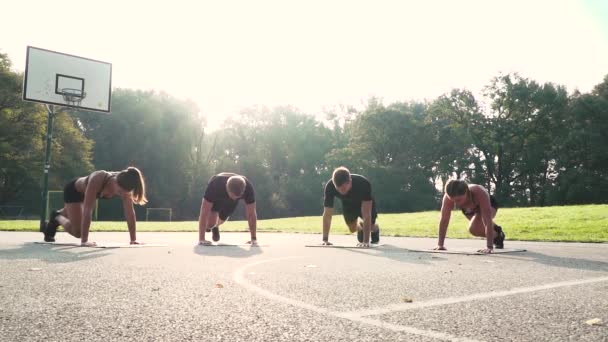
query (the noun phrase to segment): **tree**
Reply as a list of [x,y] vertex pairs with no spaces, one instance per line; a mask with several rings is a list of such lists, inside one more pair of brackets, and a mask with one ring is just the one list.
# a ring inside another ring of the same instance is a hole
[[[195,215],[200,204],[200,191],[194,200],[192,190],[198,182],[201,174],[206,174],[205,166],[201,164],[200,154],[205,122],[202,118],[198,107],[191,102],[176,99],[165,93],[124,89],[115,89],[113,93],[112,110],[110,115],[82,112],[78,113],[78,121],[87,137],[95,141],[93,161],[97,169],[114,170],[121,170],[132,164],[139,168],[147,179],[148,207],[168,207],[173,208],[174,217],[178,219]],[[118,200],[108,203],[104,203],[100,211],[100,219],[118,219],[123,216]],[[138,208],[139,214],[143,216],[143,208]]]
[[[4,55],[0,54],[0,204],[15,203],[27,203],[26,210],[31,213],[39,210],[43,159],[47,119],[47,112],[43,105],[21,101],[21,92],[23,75],[10,70],[10,60]],[[75,174],[88,171],[92,168],[91,159],[91,147],[92,142],[85,138],[82,133],[65,111],[58,111],[52,147],[50,189],[62,188],[64,182]]]
[[487,118],[483,115],[479,104],[470,91],[454,89],[448,94],[441,96],[431,104],[427,118],[427,124],[431,129],[433,135],[431,157],[433,164],[433,180],[439,180],[442,187],[450,177],[459,178],[463,177],[474,183],[484,184],[488,189],[490,185],[490,178],[486,171],[488,167],[484,167],[484,163],[487,159],[489,153],[484,136],[487,125]]
[[418,103],[396,103],[387,107],[378,99],[372,98],[364,111],[357,115],[348,128],[350,138],[347,145],[333,150],[328,156],[328,163],[336,167],[342,165],[346,166],[354,173],[360,173],[370,179],[379,209],[384,212],[411,211],[429,209],[435,206],[435,192],[431,179],[432,164],[428,147],[432,139],[431,131],[425,127],[426,105]]
[[331,131],[309,115],[303,113],[293,107],[279,107],[271,109],[264,107],[254,107],[243,110],[238,117],[227,121],[221,131],[215,134],[221,135],[222,139],[218,142],[213,161],[217,172],[228,171],[240,173],[248,177],[254,183],[260,217],[288,216],[317,214],[321,211],[322,187],[323,180],[327,177],[325,155],[332,147]]
[[559,151],[561,157],[557,159],[555,168],[558,172],[551,198],[551,203],[568,204],[597,203],[608,203],[608,152],[605,148],[608,144],[608,76],[606,76],[602,83],[598,84],[590,94],[575,93],[571,98],[567,114],[564,119],[565,128],[560,132],[556,134],[560,140]]

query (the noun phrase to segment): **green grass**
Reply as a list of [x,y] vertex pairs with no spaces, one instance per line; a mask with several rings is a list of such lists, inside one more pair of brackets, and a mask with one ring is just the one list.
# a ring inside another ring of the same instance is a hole
[[[579,206],[567,206],[524,208],[500,208],[495,221],[502,226],[509,240],[591,242],[608,242],[608,205],[583,205]],[[437,237],[438,211],[395,214],[380,214],[378,221],[384,236]],[[320,234],[322,226],[321,215],[311,217],[303,217],[263,220],[258,221],[258,230],[264,232],[313,233]],[[138,231],[192,232],[197,231],[198,223],[190,220],[189,222],[137,222]],[[453,212],[447,238],[470,238],[467,228],[468,221],[458,212]],[[9,231],[38,231],[38,221],[29,220],[0,221],[0,230]],[[92,231],[127,231],[125,222],[102,222],[93,222]],[[222,227],[222,231],[247,231],[246,221],[228,221]],[[332,234],[347,234],[347,229],[340,215],[333,217]]]

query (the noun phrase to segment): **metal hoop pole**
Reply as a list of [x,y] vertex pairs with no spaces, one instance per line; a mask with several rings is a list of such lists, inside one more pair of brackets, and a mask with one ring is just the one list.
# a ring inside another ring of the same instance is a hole
[[47,127],[46,142],[46,147],[45,158],[43,167],[44,167],[42,194],[42,202],[40,218],[40,231],[44,231],[46,227],[46,220],[48,201],[48,182],[50,167],[51,156],[52,138],[53,127],[54,117],[54,109],[53,105],[47,105],[48,115]]

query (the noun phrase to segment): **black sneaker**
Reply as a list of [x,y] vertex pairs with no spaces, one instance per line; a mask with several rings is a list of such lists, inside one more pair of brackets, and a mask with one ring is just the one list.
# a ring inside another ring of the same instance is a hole
[[503,249],[504,247],[504,241],[506,236],[505,235],[501,227],[496,225],[495,226],[495,232],[496,236],[494,238],[494,244],[495,248],[499,249]]
[[56,218],[59,214],[58,211],[53,211],[50,216],[50,220],[49,221],[46,225],[44,232],[44,241],[47,242],[55,242],[55,237],[57,230],[58,226],[61,225],[57,222]]
[[371,243],[374,244],[378,244],[380,239],[380,228],[378,227],[379,228],[375,231],[372,231],[371,234]]
[[216,226],[215,226],[211,228],[212,235],[212,239],[215,243],[216,242],[220,240],[220,235],[219,228]]
[[357,241],[358,239],[359,243],[362,243],[363,241],[363,231],[362,229],[358,229],[357,232]]

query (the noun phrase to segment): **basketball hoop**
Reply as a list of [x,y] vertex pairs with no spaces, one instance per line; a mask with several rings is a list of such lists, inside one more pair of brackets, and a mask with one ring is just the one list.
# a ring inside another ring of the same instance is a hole
[[63,98],[66,103],[67,104],[73,106],[80,106],[82,100],[86,97],[86,93],[79,89],[67,88],[63,88],[61,91]]

